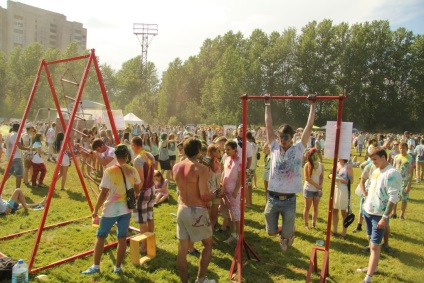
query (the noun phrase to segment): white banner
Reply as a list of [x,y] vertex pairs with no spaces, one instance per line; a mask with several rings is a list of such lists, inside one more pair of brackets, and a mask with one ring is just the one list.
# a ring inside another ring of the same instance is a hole
[[[339,146],[338,158],[350,160],[352,138],[352,134],[353,122],[342,122],[341,125],[340,137]],[[324,154],[325,158],[334,158],[334,155],[336,138],[337,122],[335,121],[327,121],[326,130],[326,134]]]

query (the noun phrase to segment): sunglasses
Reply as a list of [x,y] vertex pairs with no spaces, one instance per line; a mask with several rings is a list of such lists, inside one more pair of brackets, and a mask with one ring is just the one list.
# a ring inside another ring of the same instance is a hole
[[395,143],[397,144],[393,144],[394,146],[398,146],[400,144]]
[[281,134],[280,137],[280,139],[285,140],[287,141],[291,139],[291,136],[288,134]]

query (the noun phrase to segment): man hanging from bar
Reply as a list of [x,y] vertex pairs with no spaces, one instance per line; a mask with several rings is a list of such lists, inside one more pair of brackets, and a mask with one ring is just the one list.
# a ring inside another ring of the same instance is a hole
[[[293,144],[292,141],[294,134],[294,130],[290,125],[286,124],[279,127],[277,133],[277,138],[275,138],[272,122],[270,96],[265,94],[265,120],[268,144],[270,149],[271,163],[269,177],[268,194],[268,198],[265,209],[266,229],[268,234],[271,236],[279,234],[280,247],[284,253],[293,243],[294,239],[294,231],[296,212],[296,193],[302,192],[302,157],[311,134],[315,116],[316,99],[314,95],[309,95],[307,98],[310,104],[310,108],[308,120],[303,132],[300,142]],[[282,216],[282,226],[278,227],[278,221],[280,213]]]

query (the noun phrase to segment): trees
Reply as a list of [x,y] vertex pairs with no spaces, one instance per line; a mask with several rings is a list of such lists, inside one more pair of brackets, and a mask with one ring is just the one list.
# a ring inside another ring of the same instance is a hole
[[[242,33],[230,31],[213,39],[205,39],[199,53],[183,61],[178,58],[171,62],[160,83],[154,63],[150,62],[142,69],[140,56],[127,60],[117,72],[106,64],[101,65],[105,85],[113,108],[132,112],[149,122],[184,124],[196,123],[236,124],[241,121],[241,106],[239,98],[241,94],[260,95],[266,93],[273,95],[304,95],[312,93],[320,95],[334,95],[345,93],[348,98],[344,103],[343,120],[354,122],[356,128],[372,131],[382,130],[387,131],[422,131],[424,98],[422,94],[424,89],[424,40],[422,35],[416,35],[402,27],[392,32],[388,21],[376,21],[353,24],[341,23],[334,25],[331,20],[326,19],[320,22],[312,21],[303,27],[300,32],[293,28],[267,34],[257,28],[246,39]],[[53,49],[44,51],[40,45],[34,44],[24,49],[17,47],[7,57],[0,53],[0,99],[5,102],[1,106],[2,116],[10,116],[17,111],[22,113],[41,58],[52,60],[79,55],[77,45],[72,43],[64,53]],[[273,120],[276,124],[289,123],[296,127],[304,124],[307,112],[307,104],[300,101],[281,100],[273,102]],[[335,120],[336,108],[333,102],[321,101],[317,108],[317,124],[322,125],[328,120]],[[258,101],[249,101],[249,124],[263,124],[263,105]],[[99,92],[96,76],[90,73],[86,86],[86,97],[95,100]],[[85,65],[69,65],[60,67],[52,67],[51,72],[60,77],[68,70],[78,75],[78,80]],[[46,103],[45,95],[51,92],[42,82],[39,86],[43,94],[34,102],[38,108]]]

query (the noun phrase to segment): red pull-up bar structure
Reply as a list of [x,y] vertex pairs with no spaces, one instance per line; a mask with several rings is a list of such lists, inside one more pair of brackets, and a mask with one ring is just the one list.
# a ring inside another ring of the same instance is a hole
[[[306,282],[310,282],[311,273],[313,269],[317,273],[317,262],[316,251],[324,251],[324,258],[320,275],[320,283],[324,283],[327,276],[329,276],[329,252],[330,242],[333,205],[333,200],[335,184],[335,180],[339,148],[341,127],[343,102],[347,97],[341,93],[339,96],[315,96],[315,100],[339,100],[338,106],[337,123],[332,175],[329,205],[327,229],[325,245],[324,247],[313,247],[310,259]],[[250,258],[249,252],[251,252],[259,262],[259,258],[247,242],[244,236],[244,202],[246,178],[246,170],[242,170],[242,184],[240,201],[241,213],[239,238],[237,244],[231,266],[229,275],[229,279],[233,278],[235,272],[234,270],[237,264],[238,283],[242,283],[242,264],[243,246],[249,260]],[[242,129],[243,137],[245,137],[247,132],[247,114],[248,110],[247,103],[249,99],[255,99],[259,100],[264,99],[277,99],[300,100],[306,100],[309,96],[251,96],[244,94],[240,96],[242,103],[242,121],[243,127]],[[242,168],[246,168],[246,139],[242,138]]]

